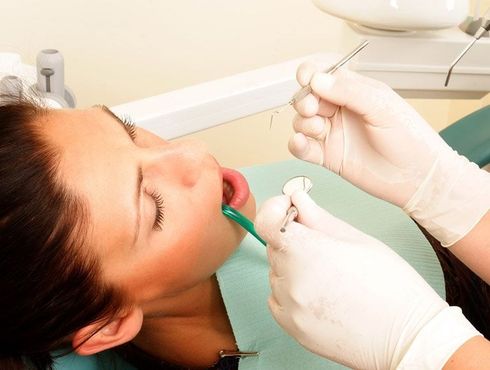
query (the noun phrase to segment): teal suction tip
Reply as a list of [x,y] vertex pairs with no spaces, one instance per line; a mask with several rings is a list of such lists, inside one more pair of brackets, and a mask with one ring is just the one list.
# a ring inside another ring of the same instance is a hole
[[225,204],[222,204],[222,212],[224,215],[237,223],[256,238],[260,242],[266,247],[266,242],[259,236],[255,230],[253,223],[245,216],[241,213],[235,209]]

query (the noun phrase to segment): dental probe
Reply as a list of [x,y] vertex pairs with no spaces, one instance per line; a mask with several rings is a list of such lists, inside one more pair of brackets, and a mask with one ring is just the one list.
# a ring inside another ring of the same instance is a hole
[[444,86],[447,87],[452,73],[452,71],[455,66],[459,61],[469,50],[475,43],[478,40],[482,37],[484,33],[490,31],[490,10],[489,8],[482,18],[482,23],[480,27],[475,34],[473,39],[455,59],[452,63],[448,71]]
[[[369,41],[365,40],[363,42],[347,55],[334,65],[328,68],[327,70],[323,71],[323,73],[332,74],[349,61],[365,47],[369,44]],[[310,83],[299,90],[292,98],[289,103],[291,105],[295,104],[312,92],[312,89]]]
[[[293,105],[301,100],[305,97],[312,92],[311,85],[309,84],[299,90],[290,100],[284,107],[273,112],[270,119],[269,128],[272,128],[272,124],[275,116],[280,113],[289,106]],[[324,73],[332,74],[349,61],[366,46],[370,43],[365,39],[361,44],[352,51],[338,62],[323,72]]]

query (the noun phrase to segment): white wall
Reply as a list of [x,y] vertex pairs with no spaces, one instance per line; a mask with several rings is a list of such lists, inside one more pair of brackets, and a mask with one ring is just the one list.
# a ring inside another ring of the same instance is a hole
[[[320,51],[345,52],[353,46],[345,35],[348,29],[343,22],[316,9],[310,0],[215,0],[209,1],[117,0],[3,0],[0,4],[0,50],[20,53],[25,63],[34,63],[37,52],[44,48],[58,48],[65,56],[66,82],[76,93],[79,107],[86,107],[98,103],[113,105],[218,78]],[[201,133],[191,135],[208,141],[211,150],[222,163],[229,166],[239,166],[272,161],[290,157],[286,149],[292,114],[290,109],[278,116],[273,127],[269,130],[270,111]],[[476,101],[410,100],[417,110],[438,129],[480,107],[490,103],[489,97]],[[490,6],[490,0],[483,0],[482,8]]]

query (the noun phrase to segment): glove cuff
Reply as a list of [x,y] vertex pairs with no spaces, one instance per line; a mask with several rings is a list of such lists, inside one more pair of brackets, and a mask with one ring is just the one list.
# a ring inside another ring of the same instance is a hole
[[425,179],[403,209],[433,236],[441,242],[442,246],[449,247],[461,239],[472,230],[475,225],[480,221],[490,208],[490,173],[480,169],[477,165],[471,162],[466,158],[457,154],[457,152],[451,150],[441,152]]
[[459,307],[451,306],[453,307],[447,307],[440,312],[426,325],[422,329],[417,335],[396,369],[401,370],[430,369],[441,369],[458,348],[471,338],[481,335],[465,317]]

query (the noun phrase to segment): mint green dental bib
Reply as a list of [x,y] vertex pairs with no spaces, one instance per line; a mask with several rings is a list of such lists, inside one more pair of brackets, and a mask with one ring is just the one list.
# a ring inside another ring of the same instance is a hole
[[[442,272],[436,256],[431,247],[413,222],[398,208],[370,196],[346,182],[339,177],[320,167],[295,160],[242,169],[241,171],[248,179],[258,205],[268,198],[280,194],[283,185],[289,178],[299,175],[306,175],[312,179],[313,187],[310,194],[315,201],[329,212],[382,241],[392,248],[415,268],[442,297],[444,297],[444,282]],[[260,353],[258,357],[241,358],[239,370],[260,369],[267,370],[308,369],[340,369],[344,367],[307,351],[284,332],[273,319],[268,309],[267,300],[270,293],[268,278],[268,264],[266,254],[266,248],[248,234],[235,254],[216,272],[223,298],[239,349],[243,351],[256,351]]]

